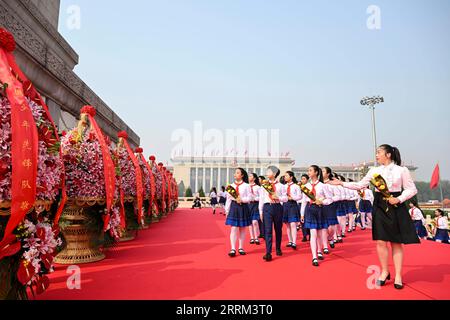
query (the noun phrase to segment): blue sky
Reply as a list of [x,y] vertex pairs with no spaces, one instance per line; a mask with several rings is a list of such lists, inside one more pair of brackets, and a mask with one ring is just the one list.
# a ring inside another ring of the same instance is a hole
[[[172,132],[179,127],[192,130],[194,121],[201,120],[205,128],[280,128],[282,152],[290,150],[298,165],[353,163],[372,159],[372,144],[370,112],[359,104],[361,96],[382,94],[387,101],[377,109],[378,141],[398,146],[406,162],[419,166],[417,178],[428,181],[434,166],[439,160],[443,177],[450,178],[450,104],[450,2],[445,0],[424,1],[379,1],[347,0],[339,1],[177,0],[157,1],[149,0],[110,1],[61,0],[60,32],[80,55],[80,62],[76,69],[77,74],[139,134],[145,151],[157,155],[160,160],[167,160],[174,144],[170,140]],[[381,11],[381,30],[369,30],[366,25],[368,5],[378,5]],[[67,8],[76,4],[81,10],[81,27],[78,31],[66,28]]]

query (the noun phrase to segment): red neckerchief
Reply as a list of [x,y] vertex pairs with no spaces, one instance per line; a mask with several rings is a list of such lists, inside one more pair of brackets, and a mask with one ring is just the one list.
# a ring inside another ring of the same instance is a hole
[[288,199],[291,195],[290,194],[291,186],[294,184],[292,182],[288,184],[287,193]]
[[239,190],[239,186],[240,186],[245,182],[242,181],[241,183],[237,183],[235,180],[236,190],[236,192],[238,196],[240,195]]
[[257,184],[251,184],[250,186],[251,188],[251,192],[253,196],[254,194],[253,187]]
[[315,182],[317,183],[313,183],[311,182],[312,189],[311,190],[311,191],[314,196],[316,196],[316,189],[315,189],[317,185],[318,185],[320,181]]

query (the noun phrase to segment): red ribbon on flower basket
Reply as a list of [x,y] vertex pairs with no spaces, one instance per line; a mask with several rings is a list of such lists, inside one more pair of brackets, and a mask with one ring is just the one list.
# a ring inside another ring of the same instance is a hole
[[166,168],[167,167],[163,167],[164,172],[167,183],[167,189],[168,205],[170,209],[171,198],[172,196],[171,184],[170,173]]
[[152,170],[148,162],[146,161],[144,155],[143,157],[143,152],[142,148],[137,148],[136,151],[138,153],[141,160],[145,165],[149,173],[150,177],[150,188],[151,186],[149,204],[148,215],[150,216],[152,213],[152,206],[154,199],[155,192],[154,187],[155,181],[154,183],[154,178],[152,172]]
[[104,224],[104,231],[106,231],[108,224],[108,218],[111,211],[114,200],[115,186],[115,167],[107,144],[104,137],[103,133],[95,120],[96,110],[93,106],[84,106],[81,110],[81,114],[87,116],[91,125],[91,129],[94,133],[101,147],[105,183],[106,203],[107,215],[105,215]]
[[[155,178],[153,175],[153,169],[152,169],[151,173],[152,189],[152,203],[155,203],[156,214],[159,214],[159,210],[158,206],[156,202],[156,183]],[[152,164],[152,168],[156,166],[155,162],[156,158],[153,154],[152,156],[149,157],[149,160]],[[156,169],[157,170],[158,170],[157,166]]]
[[6,245],[10,242],[11,237],[9,237],[15,229],[34,205],[36,198],[36,185],[38,153],[38,134],[35,122],[30,108],[25,98],[22,85],[11,73],[7,57],[7,53],[13,51],[15,47],[15,41],[11,34],[0,28],[0,80],[2,84],[7,85],[6,92],[7,97],[11,105],[11,130],[12,134],[11,151],[12,164],[11,191],[11,215],[4,233],[4,237],[0,243],[0,248]]
[[143,185],[142,172],[138,161],[132,150],[129,145],[127,140],[129,135],[124,131],[118,132],[118,137],[123,139],[123,144],[126,149],[129,156],[132,161],[135,168],[136,180],[136,189],[138,217],[138,223],[141,224],[143,214],[142,210],[143,202]]
[[[14,56],[12,52],[15,48],[15,44],[13,36],[9,32],[4,29],[0,28],[0,42],[5,42],[8,49],[5,52],[6,57],[13,74],[18,80],[22,82],[23,91],[26,96],[38,104],[42,106],[47,118],[51,124],[53,128],[53,133],[55,138],[59,137],[58,136],[58,131],[51,115],[47,106],[42,97],[36,90],[30,81],[22,71],[17,64]],[[64,208],[65,204],[67,200],[67,196],[65,184],[65,179],[64,175],[61,175],[61,185],[62,191],[60,203],[55,216],[54,222],[54,226],[57,226],[60,217]],[[62,151],[60,147],[60,155],[62,158]]]

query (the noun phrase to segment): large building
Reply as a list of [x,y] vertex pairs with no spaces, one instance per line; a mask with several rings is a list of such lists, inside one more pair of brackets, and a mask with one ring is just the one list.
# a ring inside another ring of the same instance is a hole
[[[269,165],[275,165],[279,167],[282,173],[289,170],[293,171],[298,179],[308,171],[308,166],[294,166],[295,161],[289,157],[280,158],[266,157],[268,158],[230,157],[194,157],[185,156],[181,157],[175,157],[171,160],[173,165],[169,168],[173,173],[180,186],[179,190],[180,196],[184,196],[185,190],[190,187],[194,194],[203,189],[207,194],[212,187],[220,188],[234,181],[233,176],[234,172],[237,167],[241,167],[245,169],[250,173],[254,172],[260,175],[265,175],[266,170]],[[333,170],[347,179],[360,180],[364,174],[373,163],[368,162],[359,164],[331,166]],[[411,165],[407,167],[413,172],[418,168]]]
[[134,146],[139,145],[140,140],[138,135],[126,125],[124,121],[119,118],[73,71],[78,62],[79,58],[76,52],[58,32],[60,5],[60,0],[0,0],[0,26],[8,30],[14,35],[17,45],[14,55],[20,67],[44,98],[56,123],[61,131],[75,127],[81,106],[88,104],[97,108],[97,121],[105,133],[110,137],[112,141],[116,141],[118,131],[124,130],[128,131],[130,144]]
[[207,192],[213,187],[219,188],[228,184],[234,181],[233,177],[235,168],[242,167],[249,172],[254,172],[260,175],[265,175],[266,169],[269,165],[274,164],[278,166],[283,172],[292,168],[293,159],[289,158],[259,158],[237,157],[234,156],[230,157],[176,157],[172,159],[174,176],[177,180],[185,188],[181,188],[180,193],[189,187],[195,192],[198,192],[201,188]]

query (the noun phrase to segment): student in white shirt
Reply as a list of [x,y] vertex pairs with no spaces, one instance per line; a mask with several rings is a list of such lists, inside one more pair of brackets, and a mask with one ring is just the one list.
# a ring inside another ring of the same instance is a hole
[[410,206],[409,213],[411,217],[411,218],[414,223],[418,237],[424,240],[426,240],[428,234],[425,227],[426,223],[426,221],[421,210],[417,207],[415,205],[412,201],[409,205]]
[[209,193],[211,207],[213,208],[213,213],[214,215],[216,211],[216,207],[218,204],[217,195],[217,191],[215,187],[213,187],[210,192],[210,195]]
[[285,187],[287,200],[283,205],[283,221],[286,225],[287,232],[288,236],[288,243],[287,247],[291,247],[293,250],[297,250],[297,225],[300,221],[300,212],[299,207],[297,203],[302,197],[302,193],[295,177],[294,173],[291,171],[287,171],[284,176],[284,179],[286,183]]
[[398,149],[389,145],[385,144],[378,147],[376,155],[377,162],[382,166],[371,168],[368,173],[359,183],[345,183],[333,181],[329,183],[340,185],[355,190],[361,190],[365,188],[369,185],[375,174],[379,174],[386,180],[387,186],[393,197],[385,199],[381,193],[375,192],[372,234],[373,240],[377,241],[377,249],[382,271],[377,283],[380,286],[385,285],[387,280],[390,280],[390,275],[388,267],[389,257],[389,249],[388,245],[390,242],[392,249],[392,253],[395,269],[395,278],[394,287],[397,289],[403,289],[402,273],[403,261],[403,244],[410,244],[421,243],[416,233],[414,225],[409,215],[405,202],[413,197],[417,194],[417,189],[412,179],[408,168],[402,166],[400,153]]
[[338,242],[337,227],[339,224],[337,216],[337,205],[340,199],[340,192],[337,187],[326,183],[334,179],[334,175],[330,167],[324,167],[322,170],[323,180],[324,178],[324,185],[325,189],[327,198],[331,199],[331,203],[323,208],[325,217],[327,221],[328,227],[329,225],[327,234],[324,234],[330,243],[330,247],[334,248],[336,243]]
[[447,217],[445,215],[444,211],[440,209],[435,210],[436,219],[435,240],[437,242],[441,243],[441,242],[445,243],[449,243],[449,238],[448,221]]
[[260,233],[259,222],[260,218],[259,209],[259,203],[260,183],[258,175],[255,173],[249,174],[249,182],[251,194],[251,198],[249,204],[248,204],[251,217],[252,223],[249,227],[250,237],[250,244],[260,245],[260,241],[259,239]]
[[281,244],[282,240],[283,209],[281,202],[286,202],[287,199],[284,187],[280,182],[276,181],[280,174],[280,170],[274,166],[270,166],[267,170],[266,175],[269,184],[272,186],[273,192],[270,193],[262,187],[261,189],[259,201],[259,210],[264,225],[265,231],[264,233],[266,246],[266,253],[263,258],[267,262],[272,261],[272,251],[273,229],[275,229],[276,247],[276,256],[282,256]]
[[246,255],[244,248],[245,236],[247,227],[251,225],[251,218],[248,206],[248,203],[251,198],[250,193],[251,195],[250,187],[248,183],[248,173],[242,168],[237,168],[234,174],[235,182],[231,186],[236,190],[237,198],[234,198],[231,194],[227,192],[227,199],[225,207],[226,217],[226,223],[224,224],[231,226],[230,238],[231,246],[231,250],[229,253],[230,257],[236,257],[236,242],[239,238],[239,249],[238,251],[240,255]]
[[327,205],[331,204],[331,200],[327,198],[323,182],[322,171],[317,165],[311,165],[308,170],[308,174],[311,180],[305,186],[315,197],[315,202],[308,197],[304,197],[301,214],[301,220],[305,223],[305,227],[309,228],[311,233],[310,240],[310,245],[313,259],[312,262],[313,266],[318,267],[319,265],[318,260],[324,260],[323,250],[328,252],[328,245],[326,237],[328,226],[326,218],[323,211],[323,205]]
[[359,211],[361,215],[361,229],[363,230],[367,227],[366,221],[366,217],[371,223],[371,218],[373,207],[374,196],[372,190],[367,187],[367,188],[364,189],[360,191]]

